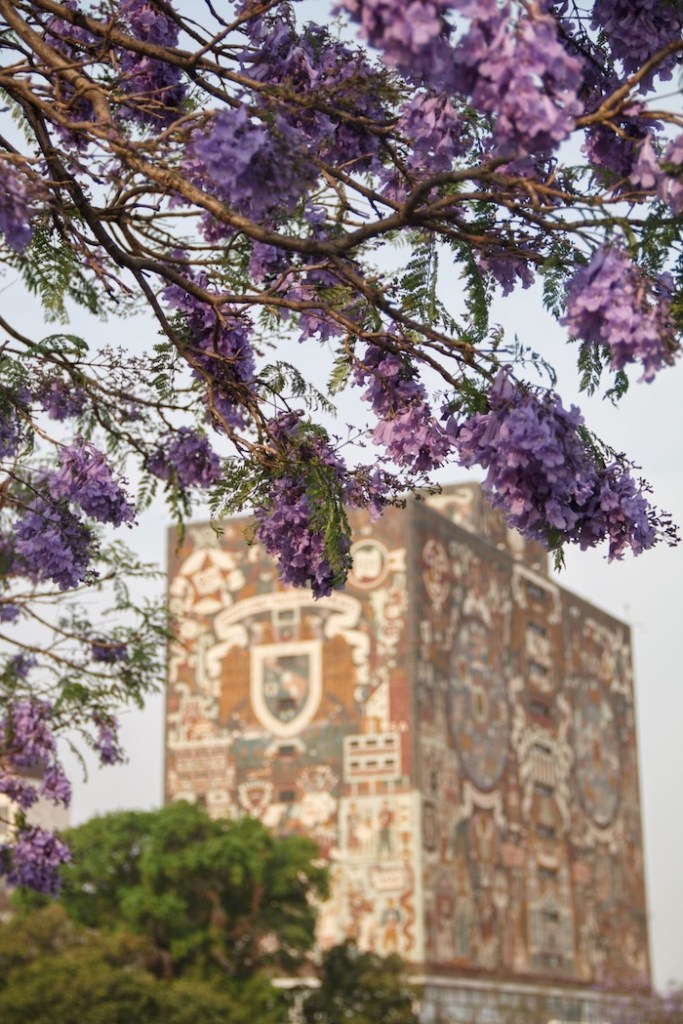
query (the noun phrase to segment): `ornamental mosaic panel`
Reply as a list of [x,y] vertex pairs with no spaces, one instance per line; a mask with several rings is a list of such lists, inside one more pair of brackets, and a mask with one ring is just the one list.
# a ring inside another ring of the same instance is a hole
[[166,798],[200,800],[212,815],[253,815],[277,831],[297,831],[313,837],[330,866],[331,898],[320,911],[319,938],[322,946],[349,939],[381,953],[397,952],[424,970],[503,980],[624,988],[648,986],[649,972],[630,642],[627,627],[561,589],[546,573],[545,553],[520,541],[485,504],[477,487],[467,484],[401,510],[389,509],[378,524],[354,517],[354,568],[345,591],[315,602],[309,592],[283,589],[263,548],[244,545],[241,523],[227,523],[221,537],[205,525],[190,527],[179,550],[171,549],[169,593],[179,635],[168,656]]
[[[423,888],[425,907],[425,960],[434,969],[525,979],[645,989],[649,972],[628,628],[562,590],[504,543],[492,546],[426,509],[417,517],[412,556],[417,621],[416,706],[419,760],[415,771],[425,800],[422,814]],[[450,571],[433,586],[434,551],[447,551]]]

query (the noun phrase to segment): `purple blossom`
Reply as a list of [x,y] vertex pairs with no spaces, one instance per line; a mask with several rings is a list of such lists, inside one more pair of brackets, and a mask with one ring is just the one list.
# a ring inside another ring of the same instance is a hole
[[401,161],[406,172],[393,167],[380,169],[380,178],[386,182],[384,193],[399,201],[405,199],[410,186],[426,178],[452,169],[458,156],[464,153],[471,142],[471,136],[467,122],[460,116],[447,96],[418,92],[403,108],[395,129],[405,141],[407,150]]
[[6,795],[10,800],[16,804],[23,810],[28,810],[35,804],[38,799],[38,793],[35,786],[26,780],[12,774],[10,774],[0,769],[0,792]]
[[23,698],[10,704],[4,718],[0,720],[0,745],[12,768],[20,769],[47,765],[54,759],[56,751],[56,741],[49,725],[53,709],[50,702],[31,698]]
[[174,476],[180,486],[184,488],[195,486],[206,488],[217,482],[221,474],[220,460],[212,450],[206,437],[195,430],[182,426],[171,441],[159,447],[147,460],[146,465],[149,472],[163,480],[169,480]]
[[23,886],[45,894],[56,896],[59,891],[59,868],[64,864],[70,862],[71,856],[69,849],[56,835],[36,826],[20,829],[13,845],[0,847],[0,871],[5,871],[7,884],[12,887]]
[[349,0],[340,0],[335,5],[335,10],[345,10],[361,27],[361,35],[372,47],[382,50],[388,62],[403,71],[409,71],[412,63],[440,39],[446,28],[443,18],[445,11],[453,5],[445,0]]
[[502,250],[498,252],[488,252],[478,258],[477,263],[480,271],[489,273],[501,287],[503,295],[509,295],[519,283],[525,289],[530,287],[534,282],[534,274],[527,261],[518,256],[511,255]]
[[410,405],[404,411],[398,412],[390,418],[379,422],[372,433],[373,443],[384,446],[390,459],[398,465],[410,467],[414,472],[427,472],[441,466],[452,448],[451,440],[432,414],[428,406],[421,401]]
[[379,170],[379,135],[371,130],[372,123],[384,125],[389,117],[377,98],[377,75],[361,53],[330,37],[326,27],[308,24],[300,36],[289,23],[277,15],[271,18],[253,18],[245,27],[252,45],[242,56],[245,71],[256,80],[286,88],[292,93],[305,96],[314,95],[318,103],[328,107],[326,111],[284,103],[279,106],[281,114],[291,127],[303,133],[322,159],[331,164],[366,170],[373,166]]
[[435,96],[420,92],[404,105],[397,126],[398,131],[406,138],[410,148],[407,160],[408,169],[421,175],[438,173],[452,169],[455,159],[464,153],[470,140],[468,125],[456,110],[448,97],[441,95]]
[[317,178],[307,137],[278,115],[273,125],[268,127],[251,119],[245,103],[237,109],[223,109],[216,114],[209,127],[194,135],[188,169],[214,194],[225,200],[232,208],[255,220],[265,221],[283,213],[291,213],[308,188],[312,186]]
[[285,585],[298,587],[310,585],[314,598],[327,597],[340,582],[336,580],[325,552],[325,544],[322,532],[311,529],[311,509],[308,496],[302,484],[284,477],[275,481],[271,490],[271,504],[257,509],[254,514],[256,525],[255,536],[277,561],[280,577]]
[[16,453],[22,438],[21,426],[14,406],[10,405],[0,409],[0,458],[4,458],[13,457]]
[[71,785],[62,768],[56,764],[48,766],[44,772],[40,788],[41,795],[56,804],[62,804],[67,807],[71,800]]
[[[169,307],[185,315],[186,341],[183,347],[184,354],[194,371],[194,376],[206,382],[209,396],[209,405],[214,427],[223,430],[223,423],[238,429],[245,424],[240,402],[255,373],[254,357],[249,337],[251,326],[249,319],[224,309],[219,317],[210,302],[202,301],[174,284],[165,290],[164,297]],[[206,276],[200,273],[196,276],[195,283],[206,288]]]
[[621,118],[618,123],[619,132],[607,124],[599,124],[587,130],[583,150],[589,161],[598,171],[600,178],[608,181],[621,182],[631,176],[638,161],[642,140],[647,136],[641,125],[631,119]]
[[[325,309],[325,292],[344,286],[341,277],[326,267],[315,266],[309,270],[304,266],[300,269],[296,278],[285,282],[281,289],[288,299],[307,304],[308,308],[298,314],[298,325],[300,329],[299,342],[315,337],[322,341],[328,340],[344,333],[345,327]],[[359,308],[357,296],[353,296],[350,301],[338,311],[348,320],[357,321],[359,317]]]
[[510,526],[554,549],[565,542],[576,542],[585,548],[609,540],[608,558],[620,558],[628,547],[637,555],[666,535],[673,536],[667,519],[659,519],[644,497],[644,486],[636,484],[625,465],[617,463],[600,468],[582,440],[583,418],[575,406],[565,411],[558,396],[552,393],[541,396],[512,383],[506,371],[500,371],[489,393],[489,411],[472,416],[462,424],[448,423],[463,466],[480,465],[488,470],[486,482],[494,507],[502,509]]
[[21,445],[25,443],[28,431],[27,425],[30,421],[29,411],[32,400],[32,396],[29,390],[22,383],[10,390],[0,386],[0,459],[16,456]]
[[418,472],[428,471],[442,465],[451,448],[451,441],[441,425],[433,416],[426,401],[426,390],[406,357],[371,344],[353,373],[354,384],[369,384],[362,397],[368,402],[379,420],[372,435],[373,443],[384,445],[390,458],[399,466],[410,467]]
[[[683,11],[679,4],[666,0],[596,0],[593,6],[592,28],[604,31],[614,58],[622,63],[625,72],[630,75],[640,69],[644,63],[667,44],[680,40],[683,29]],[[665,80],[670,78],[676,62],[675,53],[641,81],[641,89],[651,89],[657,76]]]
[[22,609],[16,605],[11,603],[4,602],[0,604],[0,622],[9,623],[16,623],[22,614]]
[[667,278],[663,276],[655,280],[648,277],[621,251],[611,248],[601,248],[596,251],[587,267],[581,268],[570,282],[567,298],[567,314],[563,321],[574,335],[587,344],[605,345],[610,349],[613,368],[620,369],[634,361],[642,362],[644,371],[643,378],[649,382],[661,367],[671,363],[676,348],[671,318],[670,287]]
[[3,169],[3,187],[0,191],[0,231],[5,237],[7,244],[16,251],[23,251],[30,242],[32,235],[32,228],[30,224],[30,200],[25,178],[18,173],[17,165],[6,160],[2,162]]
[[[119,55],[123,74],[118,84],[131,98],[132,102],[128,111],[129,116],[140,123],[158,126],[170,123],[176,116],[186,97],[186,88],[182,80],[182,71],[178,66],[124,48]],[[175,47],[178,43],[179,31],[176,22],[161,11],[156,4],[147,0],[121,0],[120,13],[127,20],[130,33],[141,40],[161,46]]]
[[34,656],[20,653],[8,659],[6,666],[6,670],[16,679],[26,680],[30,671],[36,664],[36,660]]
[[[575,119],[584,109],[577,96],[583,81],[583,60],[569,54],[559,38],[557,21],[553,16],[528,9],[514,20],[512,4],[491,0],[417,0],[407,3],[391,0],[342,0],[336,8],[347,10],[361,25],[361,34],[384,53],[385,59],[413,80],[444,93],[458,93],[477,110],[493,117],[493,152],[512,157],[532,153],[539,155],[552,153],[573,129]],[[454,7],[462,20],[469,19],[469,24],[456,43],[451,41],[452,30],[445,16]]]
[[93,742],[93,747],[98,754],[101,765],[111,765],[124,762],[124,756],[119,743],[118,730],[118,722],[114,716],[95,714],[92,719],[98,730],[97,735]]
[[471,17],[471,26],[454,49],[454,89],[470,100],[475,109],[493,116],[493,145],[495,153],[511,156],[533,153],[538,156],[551,154],[573,129],[575,119],[584,109],[577,95],[582,85],[582,61],[569,54],[559,39],[557,21],[551,16],[527,12],[512,22],[510,4],[499,5],[495,0],[467,0],[462,6],[463,13]]
[[56,497],[76,503],[88,515],[100,522],[109,523],[116,527],[124,523],[129,523],[135,518],[135,509],[128,501],[127,496],[120,483],[115,480],[105,456],[90,443],[79,440],[73,445],[63,448],[60,453],[61,470],[50,475],[49,482],[50,492]]
[[683,209],[683,133],[677,136],[670,144],[665,151],[661,163],[664,171],[658,179],[658,192],[660,197],[669,204],[674,214],[679,214]]
[[14,568],[34,581],[51,580],[62,590],[70,589],[84,580],[90,559],[91,535],[88,529],[63,502],[49,502],[38,496],[15,525]]
[[50,418],[57,421],[62,421],[76,417],[82,413],[87,400],[86,392],[80,388],[67,381],[53,379],[47,383],[46,387],[38,396],[41,406]]
[[121,642],[101,638],[92,641],[91,650],[92,661],[105,664],[114,664],[127,661],[128,657],[128,650],[127,645]]
[[280,577],[286,585],[305,586],[310,584],[313,596],[317,598],[329,595],[333,589],[341,586],[350,567],[349,545],[346,536],[337,537],[332,555],[328,549],[319,514],[320,510],[314,507],[307,476],[312,472],[315,479],[326,477],[341,499],[347,492],[349,478],[345,464],[333,449],[324,431],[307,429],[300,412],[284,413],[270,421],[268,428],[272,444],[292,470],[273,481],[267,500],[254,511],[255,536],[277,561]]
[[252,246],[252,252],[249,265],[250,272],[255,281],[260,282],[267,278],[273,277],[289,268],[289,260],[287,254],[273,246],[255,241]]

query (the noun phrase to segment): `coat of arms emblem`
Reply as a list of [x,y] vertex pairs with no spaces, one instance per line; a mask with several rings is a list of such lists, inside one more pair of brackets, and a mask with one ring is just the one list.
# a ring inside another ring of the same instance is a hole
[[309,724],[318,708],[322,694],[321,650],[319,640],[260,645],[251,649],[251,696],[253,709],[261,724],[276,736],[285,737],[294,736]]

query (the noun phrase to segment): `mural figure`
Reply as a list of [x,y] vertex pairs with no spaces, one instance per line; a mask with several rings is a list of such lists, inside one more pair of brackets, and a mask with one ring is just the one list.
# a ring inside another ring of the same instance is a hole
[[394,834],[394,826],[396,815],[389,802],[385,800],[379,812],[378,819],[379,826],[378,833],[378,858],[384,857],[389,858],[394,856],[395,837]]
[[382,949],[385,954],[393,953],[399,951],[399,926],[402,919],[402,915],[394,897],[389,897],[385,908],[381,916],[381,925],[383,926],[382,939]]

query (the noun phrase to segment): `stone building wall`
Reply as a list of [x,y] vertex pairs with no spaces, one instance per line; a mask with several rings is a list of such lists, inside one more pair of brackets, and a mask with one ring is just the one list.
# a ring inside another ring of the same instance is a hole
[[321,910],[319,937],[324,946],[349,938],[381,953],[397,952],[431,976],[582,986],[647,987],[649,972],[629,631],[627,627],[563,590],[547,574],[547,557],[537,545],[526,545],[489,511],[476,485],[463,485],[404,510],[389,509],[378,524],[354,520],[354,569],[346,590],[316,603],[307,591],[284,589],[261,546],[245,546],[242,522],[228,522],[220,538],[206,525],[190,527],[179,550],[170,542],[170,603],[180,625],[180,642],[170,651],[167,711],[166,798],[200,800],[214,816],[252,814],[276,830],[297,830],[313,837],[331,866],[332,896]]

